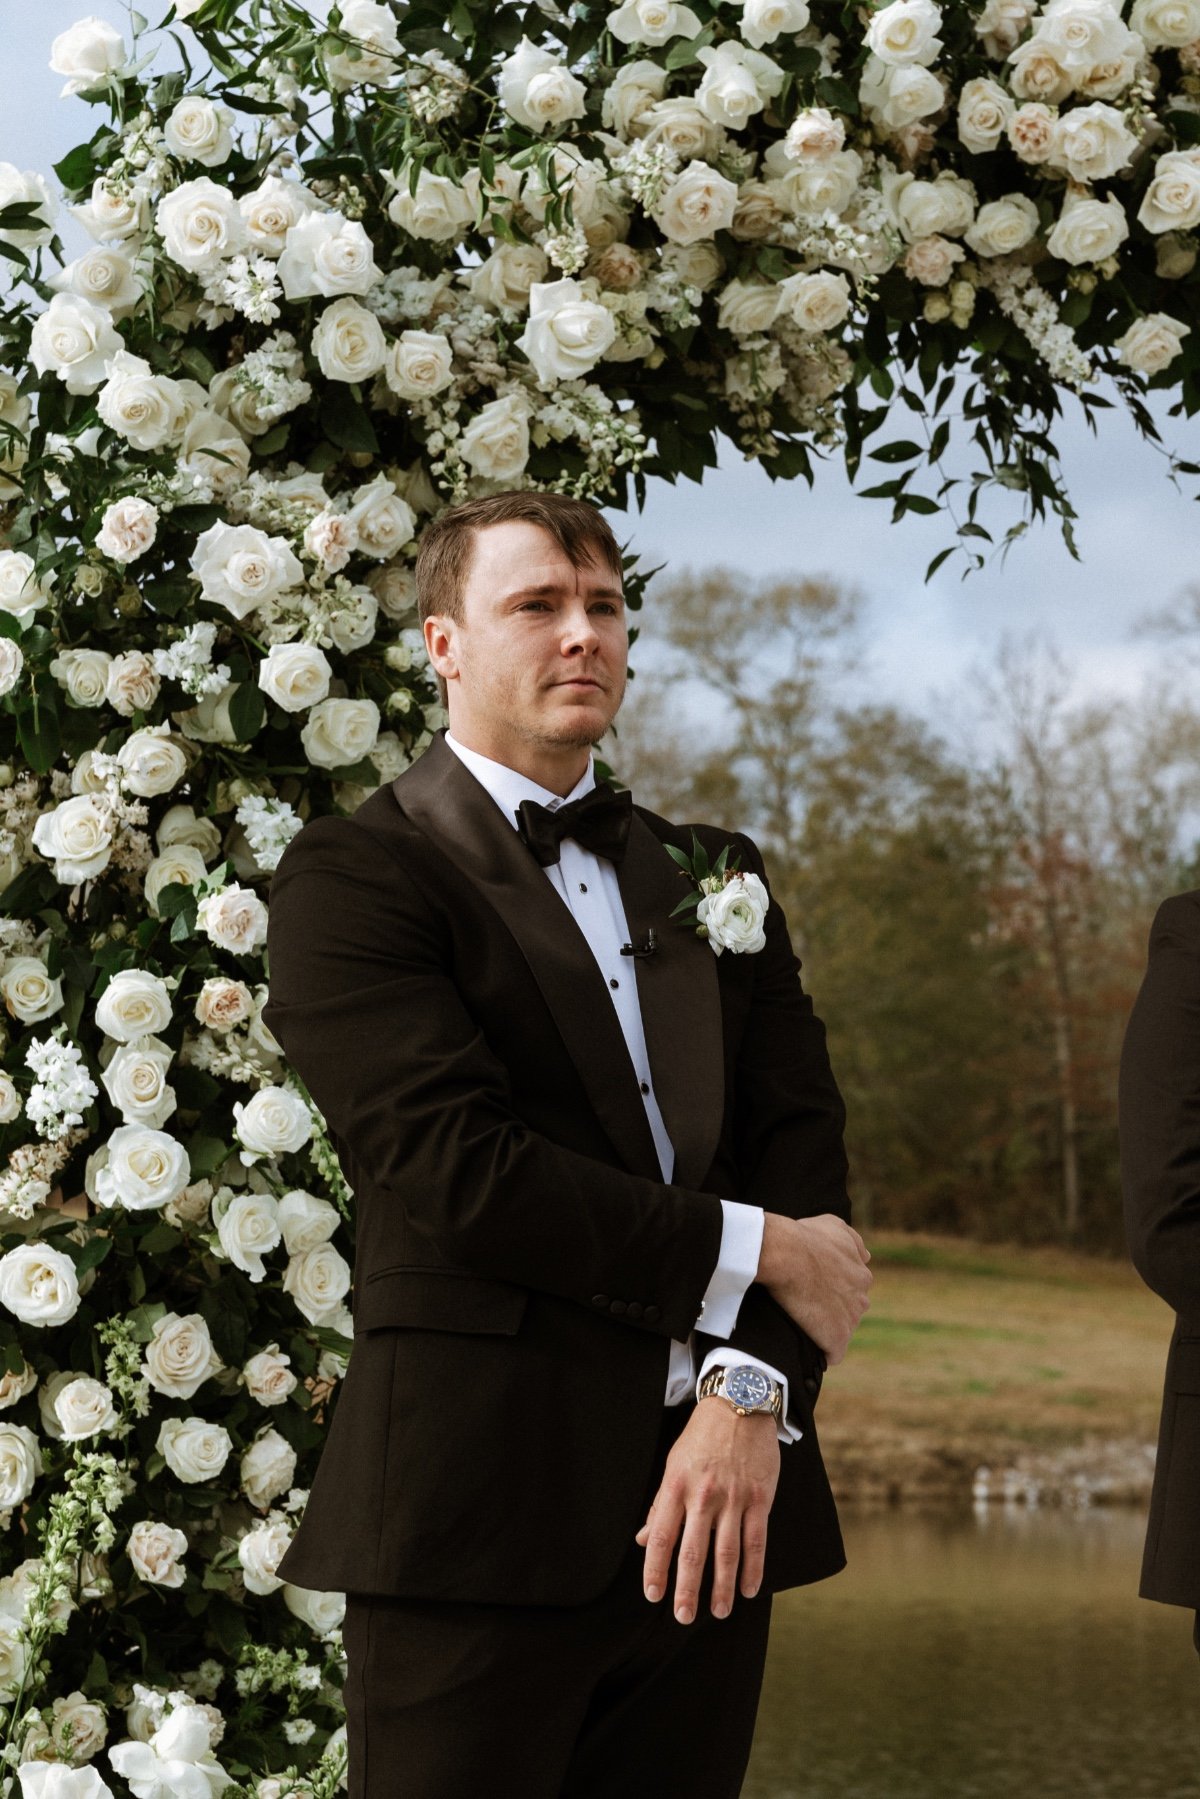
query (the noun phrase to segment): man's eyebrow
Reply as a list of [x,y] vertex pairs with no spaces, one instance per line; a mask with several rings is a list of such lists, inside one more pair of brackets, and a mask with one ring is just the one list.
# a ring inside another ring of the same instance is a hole
[[[500,604],[516,598],[545,596],[561,592],[560,584],[552,582],[526,585],[508,591],[502,595]],[[590,585],[587,591],[591,597],[609,598],[624,600],[623,589],[612,585]]]

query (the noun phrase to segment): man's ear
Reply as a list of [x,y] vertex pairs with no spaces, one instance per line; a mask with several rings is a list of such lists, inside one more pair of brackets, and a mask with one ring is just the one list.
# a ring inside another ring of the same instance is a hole
[[453,676],[457,671],[457,650],[455,622],[441,615],[431,614],[424,620],[423,630],[427,654],[435,671],[445,679]]

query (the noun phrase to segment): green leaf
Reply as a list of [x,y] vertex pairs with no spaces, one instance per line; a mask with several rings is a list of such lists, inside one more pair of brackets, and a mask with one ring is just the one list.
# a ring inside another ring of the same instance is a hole
[[176,1247],[183,1239],[183,1233],[165,1221],[159,1221],[141,1237],[138,1246],[139,1252],[153,1255],[167,1252]]
[[868,458],[890,464],[912,460],[922,457],[925,453],[921,446],[908,440],[898,440],[868,452]]
[[320,416],[322,429],[331,442],[346,451],[378,455],[380,447],[371,419],[365,407],[350,393],[348,384],[335,382],[329,384],[322,402]]
[[187,1147],[190,1169],[193,1181],[214,1174],[224,1162],[230,1152],[229,1147],[223,1140],[210,1136],[198,1135],[189,1140]]
[[81,1275],[100,1264],[111,1252],[114,1246],[114,1239],[109,1235],[96,1234],[88,1239],[82,1247],[81,1252],[76,1258],[76,1274]]
[[228,708],[230,724],[239,743],[248,743],[261,728],[266,718],[265,696],[257,685],[249,682],[243,682],[234,689]]
[[681,40],[673,44],[665,60],[665,66],[668,71],[678,70],[697,60],[697,52],[711,43],[715,34],[715,24],[710,24],[694,38]]
[[929,581],[938,569],[959,546],[956,544],[952,544],[939,552],[933,557],[928,566],[924,578],[925,582]]
[[91,147],[85,144],[77,146],[52,167],[64,187],[71,190],[80,190],[91,185],[95,173]]
[[673,858],[684,871],[690,874],[691,870],[690,860],[686,854],[676,846],[664,844],[667,853]]

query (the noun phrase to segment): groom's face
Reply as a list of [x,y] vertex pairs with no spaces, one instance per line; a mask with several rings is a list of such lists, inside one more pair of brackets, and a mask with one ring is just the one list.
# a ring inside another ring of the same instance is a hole
[[522,744],[564,749],[598,743],[621,705],[627,676],[628,631],[620,582],[595,552],[577,569],[550,533],[528,521],[506,521],[475,530],[472,559],[464,582],[462,623],[440,616],[427,621],[426,639],[434,665],[446,679],[450,729],[456,736],[469,731],[471,744],[489,743],[493,749]]

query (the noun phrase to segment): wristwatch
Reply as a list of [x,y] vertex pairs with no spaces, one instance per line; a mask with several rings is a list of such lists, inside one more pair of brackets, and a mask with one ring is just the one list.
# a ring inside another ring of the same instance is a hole
[[733,1365],[728,1367],[719,1365],[709,1370],[701,1379],[699,1386],[699,1398],[715,1395],[726,1400],[740,1416],[756,1412],[770,1412],[778,1424],[782,1424],[783,1386],[754,1365]]

